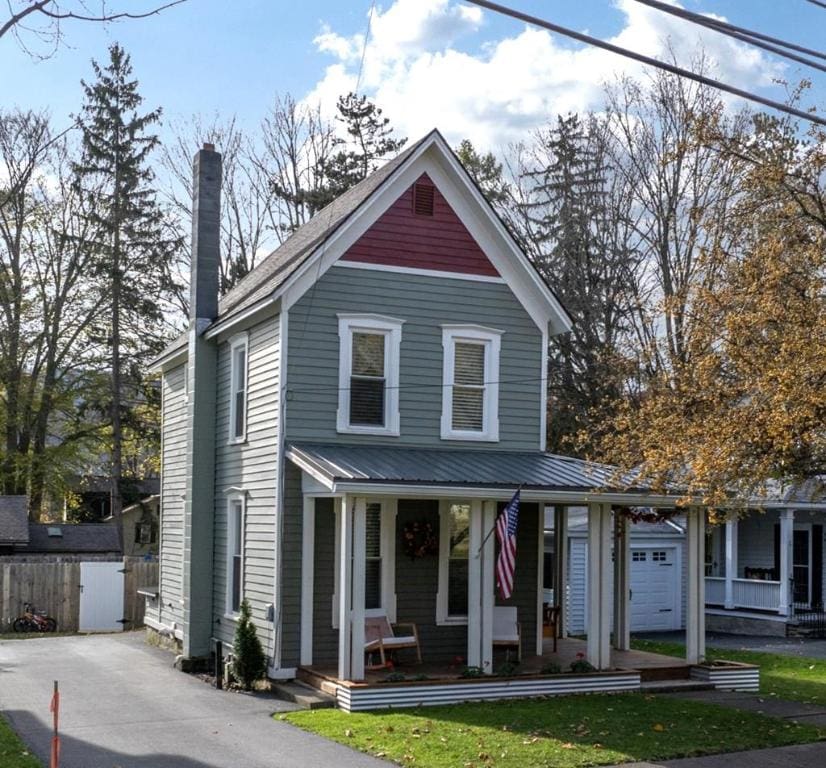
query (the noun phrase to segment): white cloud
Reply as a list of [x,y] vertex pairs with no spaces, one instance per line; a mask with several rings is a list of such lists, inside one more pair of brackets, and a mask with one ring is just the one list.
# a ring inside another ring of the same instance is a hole
[[[376,9],[365,57],[360,90],[374,98],[401,133],[415,139],[434,127],[439,127],[452,144],[467,136],[481,147],[496,149],[513,140],[523,139],[528,131],[558,114],[573,110],[600,109],[603,103],[603,84],[622,74],[640,75],[643,66],[600,49],[579,46],[543,30],[526,26],[514,36],[487,40],[473,51],[461,48],[462,39],[482,31],[485,19],[479,9],[448,0],[397,0],[385,10]],[[701,44],[717,78],[745,88],[766,87],[783,72],[782,66],[769,60],[756,49],[629,0],[614,0],[624,17],[624,25],[611,42],[653,57],[670,57],[669,46],[680,64],[688,67]],[[315,40],[317,48],[335,59],[306,99],[332,109],[338,95],[354,88],[365,41],[362,34],[345,37],[325,27]]]

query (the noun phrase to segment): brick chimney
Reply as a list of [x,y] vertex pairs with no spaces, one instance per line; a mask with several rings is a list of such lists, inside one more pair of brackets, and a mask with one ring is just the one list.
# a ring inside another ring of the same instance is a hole
[[220,196],[222,176],[222,157],[215,149],[213,144],[205,143],[195,156],[193,162],[192,253],[190,295],[190,320],[205,319],[211,321],[217,317],[218,309],[220,258]]

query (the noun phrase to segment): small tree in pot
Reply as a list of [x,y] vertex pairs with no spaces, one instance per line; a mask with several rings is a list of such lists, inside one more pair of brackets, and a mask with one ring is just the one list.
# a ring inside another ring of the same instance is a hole
[[266,658],[260,641],[257,636],[255,624],[251,621],[251,610],[248,602],[245,598],[240,604],[239,617],[236,626],[233,647],[233,659],[230,671],[233,679],[241,685],[244,690],[250,690],[255,682],[263,677],[266,671]]

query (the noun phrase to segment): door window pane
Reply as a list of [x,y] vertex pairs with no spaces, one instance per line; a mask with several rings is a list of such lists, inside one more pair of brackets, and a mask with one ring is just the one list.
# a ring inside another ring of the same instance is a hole
[[450,508],[448,578],[448,616],[466,616],[468,601],[468,569],[470,506],[465,504],[452,504]]

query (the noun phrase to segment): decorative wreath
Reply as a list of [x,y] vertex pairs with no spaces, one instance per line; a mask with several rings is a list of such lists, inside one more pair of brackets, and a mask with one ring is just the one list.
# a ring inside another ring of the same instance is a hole
[[413,560],[438,553],[438,538],[431,523],[426,520],[411,521],[405,525],[402,532],[402,543],[405,554]]

